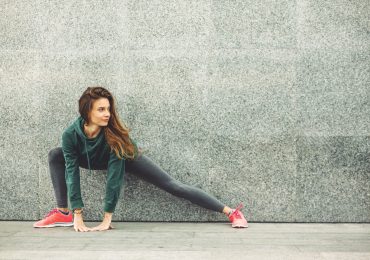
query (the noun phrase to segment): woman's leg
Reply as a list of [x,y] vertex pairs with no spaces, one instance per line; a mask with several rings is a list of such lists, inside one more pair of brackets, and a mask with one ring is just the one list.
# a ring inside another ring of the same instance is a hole
[[151,159],[144,155],[142,155],[133,160],[126,160],[125,165],[125,170],[145,180],[170,193],[174,195],[188,200],[195,204],[208,209],[218,212],[224,212],[225,205],[216,199],[200,189],[189,185],[184,184],[173,178],[151,160]]
[[67,189],[65,177],[65,160],[63,154],[62,147],[58,147],[51,150],[48,155],[49,168],[52,182],[55,194],[58,209],[64,210],[68,210],[68,206]]
[[33,224],[33,227],[37,228],[41,228],[62,226],[66,227],[69,226],[73,226],[73,218],[72,214],[68,209],[67,191],[65,177],[65,166],[63,153],[61,148],[59,147],[53,149],[49,151],[48,158],[49,168],[56,198],[57,204],[57,209],[53,209],[42,219]]

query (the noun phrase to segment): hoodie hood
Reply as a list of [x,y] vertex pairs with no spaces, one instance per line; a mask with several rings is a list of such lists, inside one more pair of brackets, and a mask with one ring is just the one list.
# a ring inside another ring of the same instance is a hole
[[73,124],[74,128],[80,137],[84,139],[87,139],[87,137],[83,131],[83,126],[85,122],[85,121],[80,115],[77,119]]
[[85,120],[80,116],[74,121],[73,126],[73,127],[77,133],[82,139],[89,140],[93,141],[94,140],[98,139],[104,131],[100,131],[98,135],[96,137],[92,138],[88,138],[84,132],[84,126]]

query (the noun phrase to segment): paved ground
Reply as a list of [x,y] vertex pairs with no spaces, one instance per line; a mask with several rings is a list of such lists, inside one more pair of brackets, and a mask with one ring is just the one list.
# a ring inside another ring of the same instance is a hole
[[[31,222],[2,221],[0,231],[0,259],[134,259],[224,259],[332,259],[370,259],[370,224],[283,224],[251,223],[249,229],[232,229],[228,223],[156,223],[113,222],[115,229],[103,232],[76,233],[72,228],[61,227],[63,228],[34,229]],[[86,223],[91,226],[99,223]]]

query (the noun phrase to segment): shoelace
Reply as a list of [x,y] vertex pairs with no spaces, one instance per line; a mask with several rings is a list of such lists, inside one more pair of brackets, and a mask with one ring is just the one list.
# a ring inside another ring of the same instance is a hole
[[241,204],[238,206],[237,207],[231,215],[232,215],[236,218],[241,219],[241,215],[238,213],[241,211],[239,211],[242,207],[243,209],[243,204]]
[[50,216],[58,212],[58,209],[54,209],[50,211],[45,217],[45,218]]

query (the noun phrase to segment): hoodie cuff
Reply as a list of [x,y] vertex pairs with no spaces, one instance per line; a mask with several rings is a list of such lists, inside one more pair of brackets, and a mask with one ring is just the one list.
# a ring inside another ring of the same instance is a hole
[[77,208],[83,208],[84,206],[84,202],[83,204],[82,200],[77,200],[73,201],[70,201],[71,209],[73,210]]
[[104,211],[109,213],[113,213],[115,209],[116,205],[111,204],[107,204],[107,202],[104,207]]

